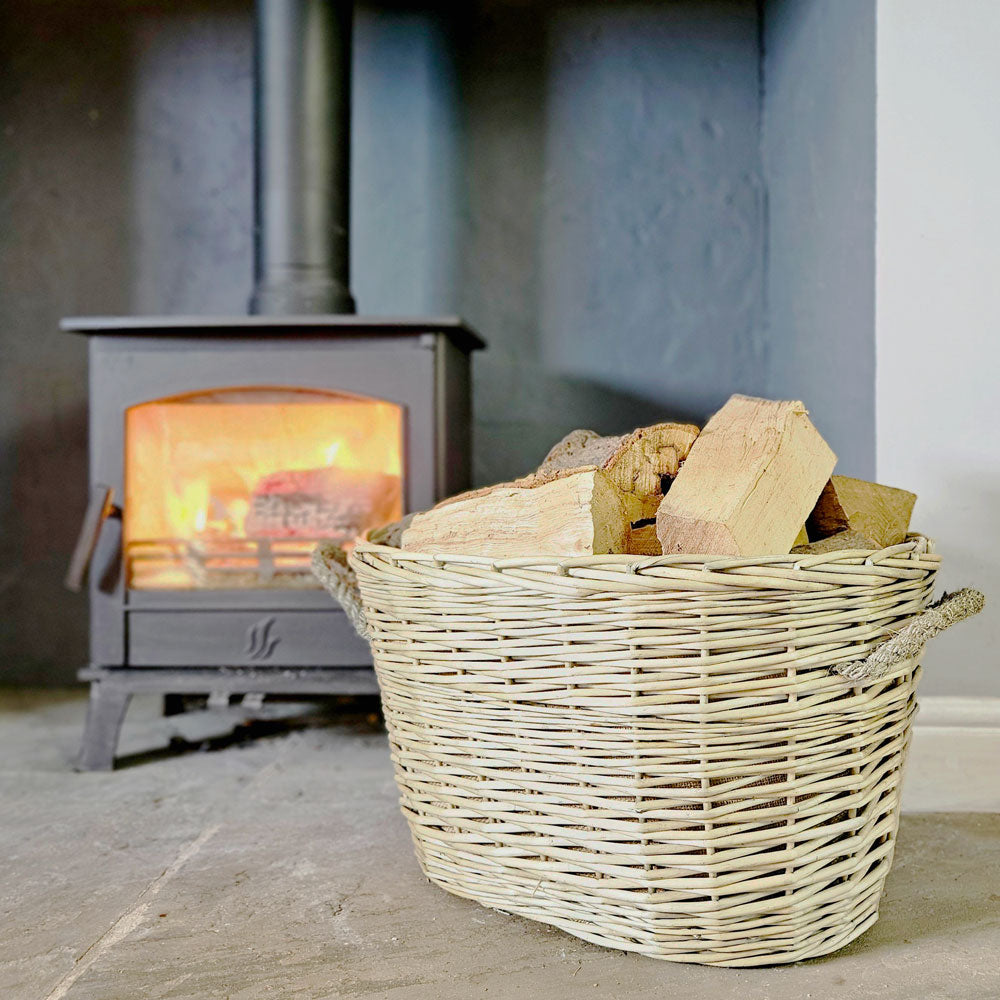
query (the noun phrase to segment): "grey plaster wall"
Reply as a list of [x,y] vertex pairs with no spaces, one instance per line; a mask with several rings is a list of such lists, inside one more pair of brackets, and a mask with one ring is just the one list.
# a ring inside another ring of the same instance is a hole
[[0,5],[0,601],[0,683],[58,683],[70,682],[86,655],[86,601],[63,590],[62,578],[83,510],[86,490],[86,344],[56,330],[61,315],[86,313],[229,311],[242,308],[250,265],[248,214],[250,203],[250,36],[246,5],[225,0],[162,3],[104,0],[91,4],[57,0],[43,4],[14,0]]
[[[703,417],[732,390],[763,391],[769,386],[769,346],[764,319],[765,205],[759,137],[759,23],[753,0],[697,0],[624,4],[495,1],[465,4],[361,6],[356,22],[354,286],[361,311],[384,313],[461,312],[488,337],[492,348],[476,362],[475,471],[481,482],[529,469],[558,434],[583,423],[610,432],[665,415]],[[7,2],[0,10],[0,253],[0,517],[0,679],[9,682],[66,683],[85,655],[85,608],[60,585],[82,508],[85,488],[85,360],[83,343],[56,332],[58,317],[69,313],[241,312],[250,283],[250,5],[229,0]]]
[[67,680],[84,655],[84,604],[62,592],[61,577],[80,517],[86,472],[86,345],[60,336],[55,329],[60,314],[66,310],[129,309],[131,304],[131,265],[129,256],[130,162],[125,150],[130,129],[129,39],[119,25],[100,26],[85,5],[49,4],[42,15],[25,3],[0,6],[0,387],[0,677],[9,681]]
[[863,478],[875,479],[875,247],[876,89],[875,4],[870,0],[769,0],[764,9],[763,54],[763,158],[768,191],[767,260],[767,394],[779,398],[803,398],[840,460],[838,471]]
[[462,312],[480,325],[493,345],[477,384],[477,467],[484,479],[508,474],[543,452],[551,437],[583,422],[608,431],[666,414],[704,416],[736,385],[749,391],[762,389],[763,202],[758,139],[758,24],[755,4],[739,2],[680,2],[615,5],[597,3],[495,4],[455,27],[463,146],[460,238],[463,250],[456,299]]
[[357,22],[353,287],[363,312],[459,311],[487,336],[491,351],[477,359],[475,475],[480,483],[520,474],[539,459],[554,438],[581,423],[612,431],[669,414],[702,417],[735,387],[763,391],[763,195],[759,151],[758,21],[755,3],[713,0],[625,5],[521,1],[468,4],[460,12],[370,11]]

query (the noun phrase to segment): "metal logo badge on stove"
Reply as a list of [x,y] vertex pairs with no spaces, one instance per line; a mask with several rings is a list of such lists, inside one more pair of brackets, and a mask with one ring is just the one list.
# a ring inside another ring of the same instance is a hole
[[243,652],[252,660],[268,660],[281,640],[277,635],[271,635],[276,623],[276,617],[270,616],[261,619],[250,626],[246,633],[246,644]]

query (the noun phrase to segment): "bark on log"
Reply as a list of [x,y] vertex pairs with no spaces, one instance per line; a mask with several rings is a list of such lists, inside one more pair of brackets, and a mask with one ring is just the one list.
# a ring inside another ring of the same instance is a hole
[[637,429],[627,435],[602,437],[589,430],[577,430],[570,433],[552,448],[535,475],[543,476],[581,466],[595,466],[607,472],[622,492],[632,529],[628,552],[633,554],[660,555],[660,547],[655,532],[639,522],[654,519],[663,496],[689,452],[700,431],[696,425],[666,422]]

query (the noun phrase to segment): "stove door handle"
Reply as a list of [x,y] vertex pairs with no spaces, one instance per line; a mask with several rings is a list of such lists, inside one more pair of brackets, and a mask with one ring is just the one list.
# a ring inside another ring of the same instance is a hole
[[113,488],[103,484],[94,484],[91,489],[90,498],[65,578],[65,587],[74,592],[81,592],[104,522],[110,517],[121,517],[121,509],[112,502]]

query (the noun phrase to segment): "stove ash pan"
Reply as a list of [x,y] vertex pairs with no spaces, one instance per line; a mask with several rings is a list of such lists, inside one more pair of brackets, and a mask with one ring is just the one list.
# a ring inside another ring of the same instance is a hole
[[87,581],[90,603],[90,666],[79,675],[91,684],[91,703],[80,766],[89,769],[110,767],[128,698],[137,690],[183,693],[354,693],[376,691],[368,650],[309,572],[310,551],[319,539],[349,540],[365,529],[427,506],[470,485],[470,352],[485,345],[458,319],[386,320],[334,315],[272,318],[88,318],[64,320],[62,329],[88,335],[90,363],[90,502],[66,583],[77,590]]

